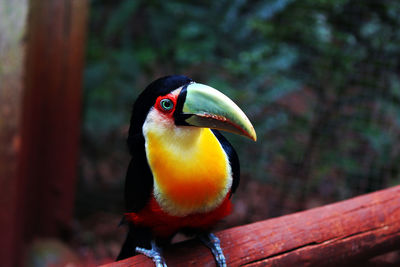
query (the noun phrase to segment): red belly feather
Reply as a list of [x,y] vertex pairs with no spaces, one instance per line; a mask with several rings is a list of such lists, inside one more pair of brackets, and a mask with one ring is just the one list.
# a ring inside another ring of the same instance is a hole
[[135,225],[149,227],[155,236],[160,237],[169,237],[176,233],[183,228],[195,228],[207,230],[217,223],[220,220],[231,213],[232,205],[229,197],[230,193],[228,193],[221,205],[212,211],[204,213],[191,214],[183,217],[171,216],[162,210],[153,196],[151,198],[147,205],[138,213],[126,213],[125,215],[126,219]]

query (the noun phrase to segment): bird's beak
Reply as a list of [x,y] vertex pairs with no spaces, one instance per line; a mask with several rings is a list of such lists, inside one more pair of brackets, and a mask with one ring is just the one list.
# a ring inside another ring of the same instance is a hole
[[217,90],[209,86],[197,83],[190,83],[181,90],[178,99],[179,110],[177,110],[176,118],[179,121],[181,125],[187,125],[222,130],[245,136],[255,141],[257,139],[255,130],[248,118],[240,108],[229,98]]

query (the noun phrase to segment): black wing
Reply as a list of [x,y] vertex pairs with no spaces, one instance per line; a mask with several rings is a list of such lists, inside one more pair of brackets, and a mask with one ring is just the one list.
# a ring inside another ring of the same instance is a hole
[[229,161],[231,165],[232,172],[232,176],[233,182],[232,180],[231,194],[235,193],[240,181],[240,165],[237,153],[236,152],[232,146],[224,136],[217,130],[212,130],[212,131],[217,138],[221,144],[224,150],[228,156]]
[[[153,185],[153,177],[147,161],[145,150],[145,143],[143,135],[139,134],[135,135],[130,135],[131,146],[130,146],[132,158],[129,165],[125,182],[125,198],[126,212],[139,212],[148,202],[151,196]],[[131,223],[126,221],[123,219],[121,223],[127,223],[128,227],[128,231],[126,239],[116,260],[121,260],[136,255],[135,249],[137,246],[150,249],[150,242],[152,238],[151,232],[148,228],[135,226]]]
[[125,203],[127,212],[137,212],[141,210],[147,203],[150,199],[153,188],[153,177],[150,168],[148,164],[146,155],[145,150],[145,141],[143,135],[139,134],[131,139],[132,145],[132,158],[129,165],[126,177],[125,186]]

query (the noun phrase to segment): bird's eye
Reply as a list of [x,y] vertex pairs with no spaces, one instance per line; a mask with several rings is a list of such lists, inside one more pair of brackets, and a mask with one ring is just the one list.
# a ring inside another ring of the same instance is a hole
[[171,111],[173,109],[174,105],[173,101],[171,99],[165,98],[160,101],[160,105],[163,110],[166,111]]

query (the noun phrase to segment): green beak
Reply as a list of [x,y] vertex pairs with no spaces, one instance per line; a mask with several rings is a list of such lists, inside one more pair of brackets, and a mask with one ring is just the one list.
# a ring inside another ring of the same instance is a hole
[[191,83],[186,88],[181,91],[182,95],[186,94],[181,111],[182,118],[186,124],[193,126],[208,128],[226,131],[245,136],[255,141],[257,139],[255,130],[248,118],[240,108],[229,98],[217,90],[209,86],[197,83]]

